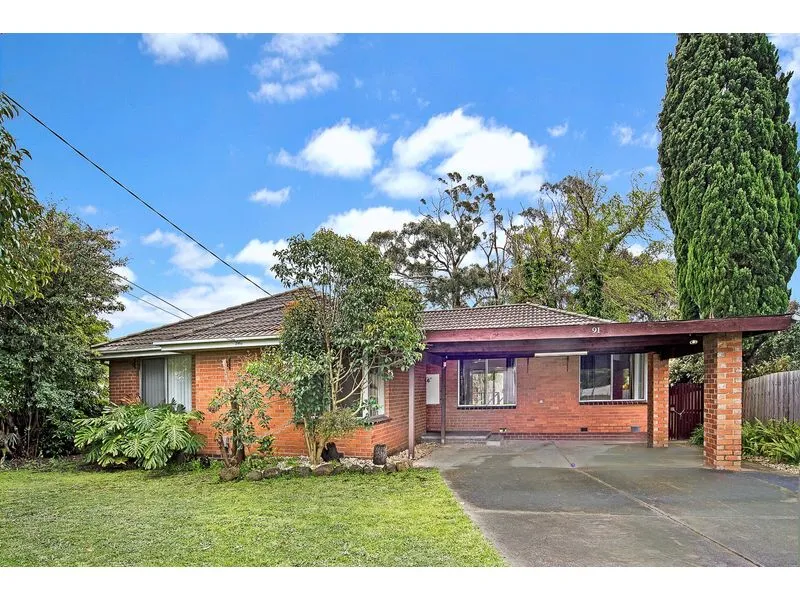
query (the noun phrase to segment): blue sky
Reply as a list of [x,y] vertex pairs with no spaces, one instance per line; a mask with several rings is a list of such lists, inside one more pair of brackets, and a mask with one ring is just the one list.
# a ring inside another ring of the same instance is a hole
[[[633,170],[656,177],[656,120],[665,83],[665,62],[676,41],[673,35],[301,35],[164,35],[3,35],[0,39],[0,86],[171,218],[272,291],[281,287],[269,275],[272,251],[295,233],[309,234],[322,225],[365,239],[372,230],[398,227],[417,210],[417,199],[430,191],[437,171],[445,169],[484,173],[503,207],[516,208],[529,204],[543,180],[556,180],[576,170],[599,169],[607,173],[610,189],[624,192]],[[41,200],[59,202],[93,226],[115,228],[120,254],[129,258],[127,276],[194,315],[259,297],[261,293],[188,242],[28,118],[22,115],[9,126],[21,145],[33,154],[26,168]],[[169,322],[170,316],[125,296],[126,312],[111,317],[117,335]],[[780,39],[786,66],[800,64],[800,42],[795,35]],[[800,284],[797,273],[791,284],[797,298]]]

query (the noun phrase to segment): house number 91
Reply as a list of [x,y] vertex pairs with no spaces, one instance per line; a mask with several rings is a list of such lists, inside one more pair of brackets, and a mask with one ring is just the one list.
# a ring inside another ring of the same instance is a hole
[[594,333],[596,334],[601,332],[601,328],[599,327],[592,327],[592,333]]

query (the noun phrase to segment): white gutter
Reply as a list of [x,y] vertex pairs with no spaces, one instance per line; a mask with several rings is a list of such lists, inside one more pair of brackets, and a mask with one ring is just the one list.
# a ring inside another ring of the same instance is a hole
[[177,354],[177,352],[167,351],[163,351],[159,348],[152,348],[154,349],[108,352],[104,354],[101,350],[98,359],[107,360],[121,358],[136,358],[143,357],[141,358]]
[[217,339],[195,340],[182,340],[157,342],[153,344],[159,346],[168,351],[207,350],[237,348],[274,346],[279,344],[279,337],[269,337],[267,338],[249,338]]
[[154,342],[152,349],[124,351],[113,351],[105,352],[99,350],[101,359],[106,360],[121,358],[133,358],[172,355],[187,351],[197,351],[223,349],[275,346],[279,344],[279,339],[276,335],[267,337],[233,338],[226,338],[191,340],[171,340]]

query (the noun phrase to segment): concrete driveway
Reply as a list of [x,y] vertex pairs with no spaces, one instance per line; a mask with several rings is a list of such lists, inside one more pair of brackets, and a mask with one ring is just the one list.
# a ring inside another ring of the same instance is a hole
[[800,523],[797,477],[755,470],[732,473],[702,469],[702,450],[692,446],[674,445],[666,449],[649,449],[640,444],[508,441],[498,448],[481,445],[449,445],[437,448],[418,464],[438,468],[473,520],[513,566],[798,566]]

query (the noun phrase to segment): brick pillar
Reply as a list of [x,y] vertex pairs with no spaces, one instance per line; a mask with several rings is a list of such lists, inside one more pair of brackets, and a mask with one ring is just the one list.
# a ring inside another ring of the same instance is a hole
[[723,333],[711,335],[706,335],[703,342],[704,356],[704,460],[706,467],[727,470],[739,470],[741,465],[742,374],[742,338],[740,333]]
[[648,447],[660,448],[668,446],[669,374],[669,359],[662,359],[656,352],[649,352],[648,357],[648,396],[647,431]]

